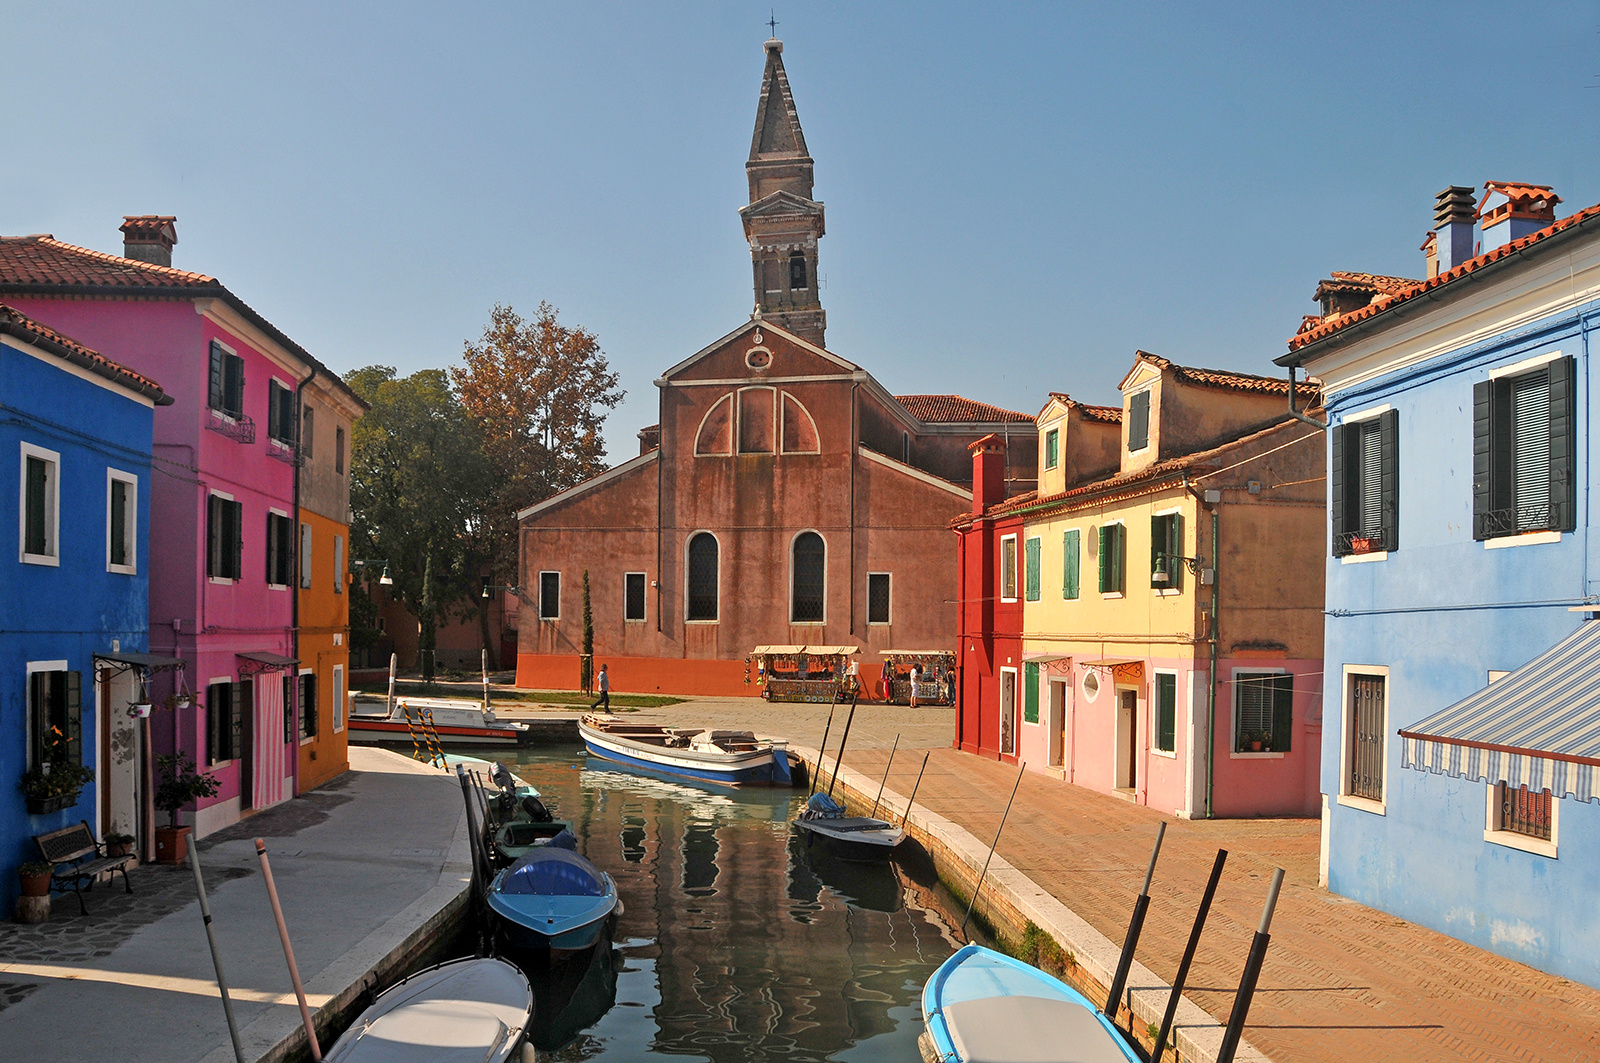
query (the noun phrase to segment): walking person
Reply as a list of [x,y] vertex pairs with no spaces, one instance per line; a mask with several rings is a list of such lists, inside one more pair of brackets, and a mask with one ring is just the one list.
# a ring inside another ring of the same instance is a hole
[[604,705],[605,712],[609,712],[609,689],[610,683],[607,664],[602,664],[596,679],[599,694],[597,699],[591,707],[591,711]]
[[922,671],[920,663],[914,663],[911,668],[910,673],[910,698],[909,703],[910,707],[914,708],[918,707],[918,686],[921,680]]

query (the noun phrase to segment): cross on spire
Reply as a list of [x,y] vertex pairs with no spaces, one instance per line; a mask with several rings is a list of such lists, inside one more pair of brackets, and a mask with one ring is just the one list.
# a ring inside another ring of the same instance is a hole
[[769,8],[769,20],[768,24],[771,31],[771,36],[775,38],[776,34],[776,26],[780,23],[775,18],[775,10]]

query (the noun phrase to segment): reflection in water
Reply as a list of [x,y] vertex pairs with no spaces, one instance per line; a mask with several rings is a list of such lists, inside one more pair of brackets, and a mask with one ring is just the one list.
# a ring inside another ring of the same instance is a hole
[[541,1059],[622,1061],[669,1055],[726,1063],[770,1059],[796,1062],[871,1058],[873,1063],[917,1060],[920,986],[955,947],[931,893],[907,882],[893,866],[853,865],[807,853],[788,827],[804,796],[787,789],[738,789],[644,775],[588,762],[580,750],[524,749],[516,771],[534,785],[557,816],[573,820],[581,852],[615,879],[626,908],[617,926],[615,967],[603,947],[575,978],[571,1007],[537,1017]]

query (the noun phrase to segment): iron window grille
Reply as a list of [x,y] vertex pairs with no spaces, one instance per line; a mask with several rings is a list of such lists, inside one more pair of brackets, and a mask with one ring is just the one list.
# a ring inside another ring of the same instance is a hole
[[700,532],[690,540],[688,551],[688,587],[686,619],[693,621],[714,621],[718,619],[719,548],[715,536],[708,532]]
[[314,737],[318,734],[317,689],[316,677],[314,673],[304,673],[299,676],[299,737],[304,738]]
[[559,618],[560,580],[560,572],[541,572],[539,587],[539,619],[544,620],[555,620]]
[[646,573],[626,573],[625,578],[625,621],[642,621],[646,619]]
[[868,624],[889,624],[891,620],[891,575],[887,573],[870,573],[868,585]]
[[791,623],[822,622],[825,616],[826,546],[821,536],[814,532],[805,532],[796,537],[792,546],[793,580],[791,604]]
[[1503,781],[1496,784],[1496,802],[1499,813],[1497,830],[1548,841],[1552,840],[1553,808],[1553,793],[1548,787],[1540,791],[1530,791],[1526,783],[1514,789]]
[[1349,795],[1381,802],[1384,796],[1385,746],[1385,676],[1357,675],[1351,679],[1351,709],[1348,725],[1350,729],[1345,785],[1345,792]]
[[1553,360],[1532,372],[1480,382],[1474,386],[1474,470],[1473,493],[1474,537],[1478,541],[1536,531],[1570,531],[1575,529],[1576,435],[1574,359],[1569,356]]

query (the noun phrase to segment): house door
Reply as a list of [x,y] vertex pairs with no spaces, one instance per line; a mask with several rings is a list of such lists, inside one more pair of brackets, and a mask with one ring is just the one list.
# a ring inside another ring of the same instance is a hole
[[283,676],[276,672],[256,676],[254,683],[254,723],[255,741],[251,752],[252,772],[252,807],[260,810],[284,799],[285,753],[285,685]]
[[1118,689],[1118,698],[1116,787],[1125,790],[1135,790],[1137,781],[1138,723],[1138,692],[1131,689]]
[[1048,762],[1050,766],[1059,767],[1065,764],[1065,748],[1064,721],[1066,710],[1067,684],[1062,680],[1051,680],[1049,684],[1049,717]]
[[234,686],[239,703],[234,708],[234,713],[239,725],[235,754],[239,767],[240,778],[239,789],[241,810],[253,808],[255,768],[254,751],[257,741],[254,714],[254,702],[255,682],[247,677]]
[[132,669],[108,670],[104,673],[110,676],[99,683],[98,711],[99,763],[98,787],[99,825],[101,838],[117,833],[139,837],[140,784],[142,779],[142,765],[136,718],[129,717],[129,708],[138,698],[137,677]]
[[999,719],[1000,725],[1000,750],[1002,754],[1015,755],[1017,701],[1016,692],[1016,671],[1011,669],[1002,669],[1000,679]]

